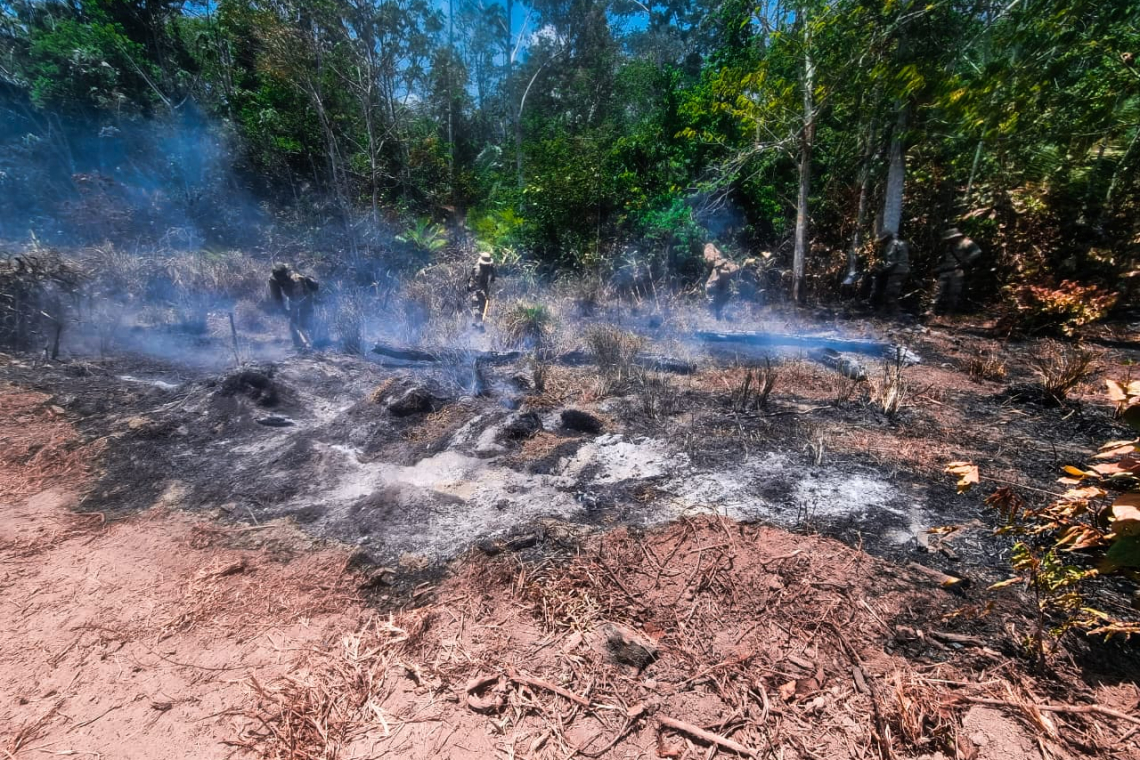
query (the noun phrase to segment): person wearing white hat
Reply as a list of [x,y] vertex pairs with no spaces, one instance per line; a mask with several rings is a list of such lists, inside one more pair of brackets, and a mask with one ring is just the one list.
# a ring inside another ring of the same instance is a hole
[[472,326],[482,330],[489,303],[490,286],[495,280],[496,274],[493,260],[489,252],[484,251],[480,255],[468,280],[467,288],[470,294],[470,301],[472,312]]

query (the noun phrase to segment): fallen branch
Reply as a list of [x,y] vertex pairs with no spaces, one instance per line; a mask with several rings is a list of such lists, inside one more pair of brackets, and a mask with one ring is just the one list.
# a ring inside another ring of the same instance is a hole
[[511,681],[550,691],[578,704],[587,708],[591,705],[589,700],[565,689],[549,682],[536,678],[519,674],[512,668],[507,669],[507,676]]
[[852,339],[824,336],[796,335],[766,332],[731,332],[697,331],[694,335],[701,341],[713,343],[737,343],[756,346],[792,346],[816,348],[828,348],[838,351],[877,355],[884,355],[895,348],[885,341]]
[[707,743],[716,745],[748,757],[756,757],[756,752],[729,738],[707,731],[689,723],[665,716],[657,715],[657,721],[663,726],[686,733]]
[[837,640],[852,662],[865,677],[862,679],[871,702],[875,728],[873,736],[880,750],[880,757],[884,760],[890,760],[894,757],[890,739],[889,725],[883,714],[877,690],[866,669],[863,660],[848,641],[837,625],[826,620],[822,623],[831,629]]
[[[370,350],[378,355],[407,362],[441,364],[455,364],[461,362],[495,365],[511,364],[522,359],[524,355],[521,351],[487,351],[441,347],[429,350],[378,343]],[[643,353],[634,357],[633,364],[648,370],[681,374],[691,374],[697,370],[693,364],[679,359],[657,354]],[[579,366],[594,363],[593,355],[585,351],[571,351],[554,356],[551,360],[553,363],[570,366]]]
[[1022,703],[986,698],[974,697],[963,695],[955,695],[956,699],[989,706],[1023,709],[1030,707],[1039,711],[1075,714],[1097,714],[1131,723],[1140,726],[1140,718],[1109,708],[1098,705],[1040,705],[1028,703]]
[[986,647],[985,641],[977,637],[960,634],[932,630],[928,632],[930,636],[944,642],[967,646]]
[[644,703],[640,703],[628,709],[625,723],[622,729],[615,735],[611,741],[601,748],[597,750],[592,750],[577,749],[577,753],[587,757],[596,758],[600,757],[606,754],[626,736],[638,720],[647,712],[647,708]]

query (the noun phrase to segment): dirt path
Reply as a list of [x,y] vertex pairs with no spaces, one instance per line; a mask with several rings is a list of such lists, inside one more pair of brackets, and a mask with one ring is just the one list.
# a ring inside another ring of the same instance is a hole
[[[226,744],[240,734],[253,680],[269,682],[289,670],[300,649],[324,645],[357,623],[362,607],[344,573],[345,553],[319,549],[281,525],[237,534],[163,509],[105,526],[101,515],[70,513],[83,470],[74,434],[36,394],[0,394],[0,439],[14,455],[18,441],[39,438],[43,447],[21,465],[6,461],[0,508],[0,748],[5,756],[81,755],[110,758],[227,757],[235,750]],[[69,466],[53,473],[61,485],[23,498],[21,492],[37,486],[51,464]]]

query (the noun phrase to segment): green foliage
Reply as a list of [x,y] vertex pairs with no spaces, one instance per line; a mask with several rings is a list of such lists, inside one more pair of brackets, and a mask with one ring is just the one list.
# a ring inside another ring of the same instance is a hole
[[[1058,497],[1043,503],[1027,503],[1015,489],[1003,485],[988,496],[985,503],[997,511],[1003,523],[995,532],[1016,537],[1011,561],[1015,576],[993,588],[1022,584],[1030,590],[1037,612],[1037,624],[1029,642],[1032,653],[1043,663],[1048,651],[1046,636],[1058,637],[1071,629],[1094,635],[1131,637],[1140,633],[1140,623],[1092,606],[1082,586],[1110,573],[1134,573],[1140,564],[1140,439],[1106,443],[1094,458],[1097,462],[1087,467],[1066,466],[1059,482],[1069,488]],[[1118,415],[1134,429],[1140,431],[1140,380],[1123,383],[1108,380],[1108,398],[1118,404]],[[980,482],[979,468],[967,462],[954,462],[946,470],[957,477],[960,494]]]
[[396,241],[404,244],[414,255],[419,265],[425,264],[437,253],[448,245],[448,241],[446,231],[442,225],[433,222],[428,218],[424,217],[416,220],[413,226],[409,228],[403,233],[395,237]]
[[154,92],[147,89],[146,80],[159,78],[158,70],[148,59],[142,46],[127,38],[119,25],[105,22],[94,22],[77,19],[59,19],[49,27],[35,29],[30,37],[25,75],[31,84],[31,98],[41,108],[75,111],[150,108],[157,100]]
[[[647,17],[631,3],[525,3],[531,34],[506,21],[504,3],[456,3],[454,23],[430,0],[360,4],[339,0],[226,0],[200,7],[164,0],[95,0],[78,4],[48,0],[0,7],[4,82],[39,112],[2,147],[19,159],[5,173],[63,201],[72,167],[59,145],[35,147],[56,137],[46,113],[67,115],[84,135],[147,115],[177,123],[199,109],[234,138],[236,175],[262,195],[267,208],[303,227],[345,230],[346,249],[385,244],[384,221],[466,211],[478,244],[545,270],[567,267],[607,274],[630,247],[653,275],[700,276],[695,254],[710,235],[748,251],[785,251],[795,223],[802,139],[812,128],[809,277],[822,284],[843,268],[865,173],[864,242],[883,203],[886,149],[896,137],[908,157],[903,234],[914,242],[913,279],[929,281],[940,255],[939,229],[962,220],[990,255],[994,272],[978,295],[999,297],[1003,286],[1018,287],[1027,311],[1076,329],[1101,315],[1121,273],[1136,269],[1140,226],[1140,64],[1140,5],[1061,0],[1013,4],[998,13],[986,6],[812,1],[795,8],[731,0],[707,8],[675,3],[655,4]],[[47,160],[57,164],[52,182],[31,177]],[[1098,293],[1064,292],[1079,272],[1082,287],[1099,285]],[[805,93],[816,106],[809,126],[802,111]],[[810,94],[803,91],[808,60],[815,65]],[[412,240],[408,248],[420,255],[431,250]]]

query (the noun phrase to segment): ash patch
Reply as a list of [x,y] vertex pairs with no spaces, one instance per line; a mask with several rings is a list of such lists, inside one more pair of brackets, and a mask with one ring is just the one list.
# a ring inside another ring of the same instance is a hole
[[[719,457],[699,457],[659,431],[639,436],[619,432],[591,435],[563,427],[564,407],[511,411],[491,397],[446,398],[447,379],[430,372],[386,369],[358,358],[310,355],[212,376],[189,377],[174,390],[116,379],[117,389],[101,388],[97,396],[119,399],[129,387],[131,404],[104,418],[111,436],[103,474],[83,506],[113,513],[149,507],[161,499],[189,509],[218,509],[241,521],[292,517],[306,532],[351,543],[387,565],[414,555],[423,563],[440,563],[486,540],[494,541],[551,521],[590,529],[661,524],[685,515],[715,513],[740,519],[837,532],[875,528],[890,546],[906,544],[920,530],[938,523],[913,504],[923,504],[873,470],[842,461],[815,468],[802,454],[724,451]],[[431,396],[431,410],[401,415],[386,402],[420,388]],[[281,428],[258,424],[269,414],[284,416],[294,423]]]

